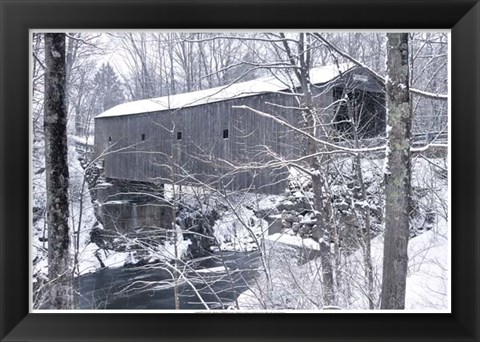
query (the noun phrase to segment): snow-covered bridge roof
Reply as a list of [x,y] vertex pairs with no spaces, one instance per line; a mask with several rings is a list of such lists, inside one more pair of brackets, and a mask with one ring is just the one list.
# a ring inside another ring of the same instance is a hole
[[[255,95],[259,94],[284,91],[289,89],[289,82],[286,82],[279,77],[272,76],[239,83],[187,93],[129,102],[118,105],[100,114],[95,118],[100,118],[154,112],[172,109],[177,109],[216,102]],[[347,70],[352,65],[346,64],[330,65],[311,69],[310,72],[310,79],[312,84],[322,84],[334,79]]]

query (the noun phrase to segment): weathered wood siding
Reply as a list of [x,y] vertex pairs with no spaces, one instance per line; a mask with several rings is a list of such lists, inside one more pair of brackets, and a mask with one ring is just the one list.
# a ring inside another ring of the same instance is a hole
[[[291,95],[278,93],[267,93],[180,109],[157,112],[100,118],[95,119],[95,141],[96,155],[104,160],[106,178],[163,183],[181,183],[185,184],[206,183],[224,186],[230,189],[254,189],[258,192],[269,193],[279,193],[285,190],[287,171],[284,167],[266,168],[247,168],[250,164],[263,165],[274,158],[267,152],[268,148],[280,157],[288,158],[304,156],[304,144],[301,137],[288,128],[248,110],[232,107],[243,105],[276,115],[295,126],[301,128],[302,113],[299,109],[291,109],[299,106],[295,97]],[[316,106],[327,122],[332,119],[333,84],[314,89]],[[365,82],[370,90],[379,90],[369,82]],[[228,130],[228,139],[223,138],[223,130]],[[176,137],[180,131],[182,136],[181,141]],[[225,160],[237,167],[228,165]]]

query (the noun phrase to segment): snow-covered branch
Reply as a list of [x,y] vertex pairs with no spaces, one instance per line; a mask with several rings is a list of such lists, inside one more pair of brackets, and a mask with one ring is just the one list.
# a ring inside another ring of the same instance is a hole
[[[359,61],[343,51],[323,37],[320,33],[314,33],[314,37],[318,38],[320,40],[324,43],[330,48],[337,53],[343,57],[349,60],[356,65],[368,71],[374,75],[380,80],[385,83],[386,82],[386,78],[367,66],[367,65]],[[438,94],[420,90],[414,88],[410,88],[410,92],[413,94],[432,99],[441,100],[448,100],[448,95],[444,94]]]
[[369,152],[380,151],[385,150],[386,146],[381,146],[366,148],[350,148],[342,146],[337,145],[313,136],[305,131],[294,126],[283,120],[276,117],[275,116],[261,111],[244,105],[238,106],[232,106],[232,108],[249,110],[263,117],[268,118],[296,132],[301,134],[311,140],[315,142],[338,150],[344,152],[350,152],[354,153],[365,152]]

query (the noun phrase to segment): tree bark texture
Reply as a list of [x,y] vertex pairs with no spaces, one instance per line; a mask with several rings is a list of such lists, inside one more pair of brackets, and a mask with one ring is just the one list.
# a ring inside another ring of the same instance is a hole
[[72,296],[72,276],[70,250],[70,242],[68,222],[68,194],[69,176],[67,158],[67,138],[66,131],[67,121],[66,98],[65,47],[65,35],[61,33],[47,33],[45,37],[45,60],[46,64],[45,79],[44,123],[47,207],[48,245],[48,272],[50,283],[50,304],[52,309],[71,309],[73,301]]
[[410,155],[412,115],[409,94],[408,33],[388,33],[387,38],[387,70],[388,76],[386,84],[388,113],[387,126],[388,147],[385,177],[386,196],[385,215],[384,253],[381,304],[381,309],[405,309],[405,295],[408,260],[407,249],[409,234],[409,216],[411,205],[411,166]]

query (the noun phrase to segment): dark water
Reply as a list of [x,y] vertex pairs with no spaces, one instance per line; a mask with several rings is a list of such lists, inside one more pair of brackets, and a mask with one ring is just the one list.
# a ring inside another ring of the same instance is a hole
[[[150,264],[142,266],[105,269],[79,277],[76,281],[80,309],[175,309],[173,278],[171,274],[171,268],[163,264]],[[180,277],[178,289],[179,293],[180,309],[206,309],[204,304],[213,309],[221,309],[233,304],[240,293],[246,290],[256,275],[260,263],[259,252],[224,252],[215,254],[202,262],[195,270],[185,267],[182,272],[186,279]],[[212,268],[222,269],[222,272],[204,272]],[[228,272],[221,268],[225,265],[228,267]]]

